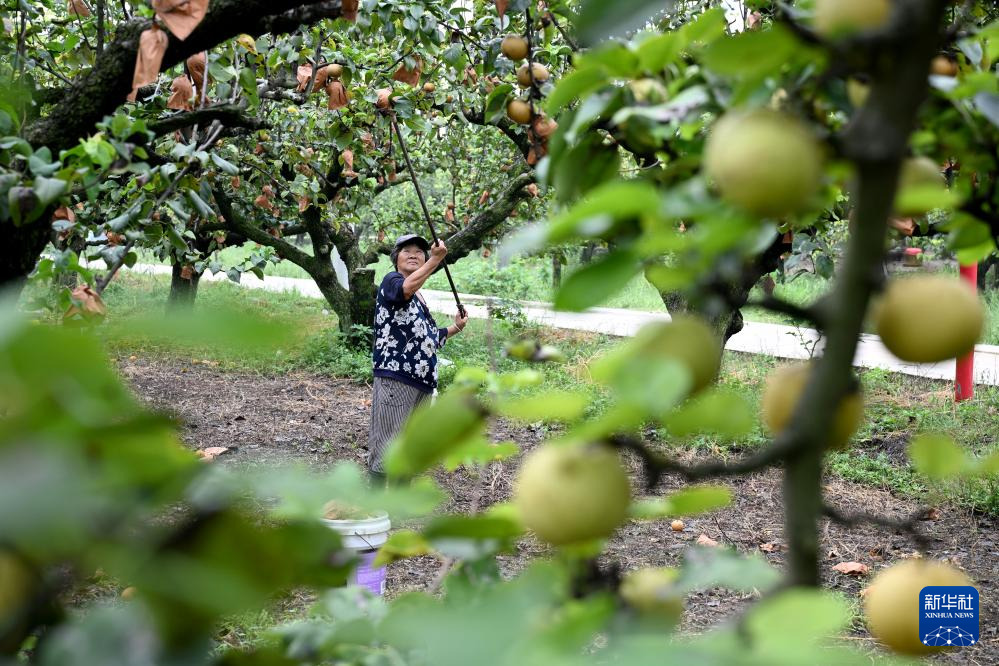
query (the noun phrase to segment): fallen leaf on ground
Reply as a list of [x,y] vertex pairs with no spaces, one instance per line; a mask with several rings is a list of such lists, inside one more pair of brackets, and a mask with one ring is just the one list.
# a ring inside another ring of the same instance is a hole
[[697,539],[696,542],[697,545],[708,547],[718,547],[720,543],[710,538],[705,534],[702,533]]
[[941,511],[938,508],[934,507],[926,510],[922,516],[922,520],[933,521],[937,521],[941,519],[942,515]]
[[844,562],[833,566],[832,570],[848,575],[862,576],[868,574],[870,569],[867,565],[857,562]]
[[782,551],[784,549],[783,545],[774,543],[767,542],[769,543],[760,544],[759,548],[761,551],[769,553]]
[[210,447],[196,451],[197,455],[204,461],[211,461],[221,455],[226,453],[230,450],[229,447]]

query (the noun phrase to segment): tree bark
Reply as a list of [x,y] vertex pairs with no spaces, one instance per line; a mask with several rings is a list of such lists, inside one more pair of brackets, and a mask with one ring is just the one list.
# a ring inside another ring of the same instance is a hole
[[561,285],[562,275],[562,257],[557,253],[552,254],[552,290],[554,291],[559,289]]
[[791,247],[785,243],[783,234],[778,234],[768,248],[744,267],[743,272],[738,280],[727,282],[716,281],[702,286],[700,290],[714,296],[710,300],[702,299],[692,303],[684,293],[676,291],[659,291],[661,298],[669,314],[696,313],[703,317],[721,339],[723,347],[731,337],[741,331],[744,326],[744,321],[741,309],[748,301],[751,290],[761,278],[777,269],[782,255]]
[[[73,86],[60,92],[60,101],[44,116],[30,121],[23,127],[23,136],[34,147],[48,146],[54,154],[72,147],[93,131],[95,124],[113,113],[124,101],[130,91],[140,34],[151,25],[151,20],[135,18],[119,25],[114,37],[98,55],[93,68],[73,81]],[[185,41],[171,37],[160,71],[165,71],[193,54],[210,49],[217,44],[242,33],[257,36],[266,32],[287,32],[301,25],[341,16],[341,0],[213,0],[203,21]],[[15,228],[9,220],[0,220],[0,232],[4,240],[0,252],[0,286],[21,290],[26,277],[34,268],[51,232],[48,211],[34,223]]]
[[172,268],[171,286],[167,304],[167,310],[180,310],[193,308],[197,296],[199,284],[202,274],[192,271],[191,277],[186,279],[182,275],[184,266],[174,261]]
[[[48,145],[54,153],[71,147],[93,130],[94,125],[121,105],[130,91],[140,34],[152,25],[149,19],[136,18],[119,25],[115,37],[98,56],[93,68],[74,82],[61,101],[48,114],[25,127],[24,136],[34,147]],[[258,36],[266,32],[291,30],[301,24],[340,16],[340,1],[324,2],[317,0],[213,0],[209,11],[197,28],[182,42],[171,35],[160,71],[165,71],[196,53],[207,50],[219,43],[243,33]]]
[[16,294],[20,292],[24,285],[27,277],[34,269],[39,256],[50,239],[51,225],[38,222],[28,225],[16,227],[9,221],[2,221],[0,227],[3,241],[0,245],[0,286],[10,288]]
[[[980,292],[984,292],[995,288],[996,284],[999,284],[999,255],[992,254],[981,262],[978,267],[977,280],[977,287]],[[994,274],[989,280],[989,270],[995,268]]]
[[373,342],[373,331],[377,290],[375,282],[375,269],[365,267],[358,267],[350,272],[350,316],[352,324],[367,327],[366,333],[362,336],[358,330],[350,330],[344,331],[341,325],[341,329],[353,343],[369,348]]

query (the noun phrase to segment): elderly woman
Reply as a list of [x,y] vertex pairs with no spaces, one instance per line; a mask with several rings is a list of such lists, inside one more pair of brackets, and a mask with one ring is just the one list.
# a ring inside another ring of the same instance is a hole
[[384,481],[383,456],[389,441],[396,435],[411,412],[431,395],[437,386],[437,350],[443,347],[447,339],[463,330],[467,322],[467,316],[455,315],[454,324],[446,328],[439,328],[419,290],[430,276],[442,263],[447,253],[444,243],[438,240],[434,246],[417,234],[405,234],[397,240],[390,256],[395,270],[384,277],[377,293],[374,327],[373,365],[374,385],[368,453],[368,466],[373,482]]

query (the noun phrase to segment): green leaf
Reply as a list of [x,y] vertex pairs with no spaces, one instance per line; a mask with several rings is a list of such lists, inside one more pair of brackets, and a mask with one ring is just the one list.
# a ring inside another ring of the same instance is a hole
[[671,10],[675,5],[675,0],[619,0],[615,2],[606,2],[606,0],[586,0],[583,4],[578,18],[575,23],[580,40],[585,45],[591,45],[613,35],[618,36],[641,27],[655,15]]
[[909,455],[917,471],[932,479],[946,479],[958,476],[970,466],[965,451],[947,435],[932,433],[926,433],[915,436],[909,444]]
[[450,452],[444,459],[445,470],[452,471],[463,465],[474,465],[483,466],[495,461],[505,460],[519,453],[521,448],[514,442],[506,442],[494,443],[483,437],[469,442]]
[[754,410],[743,396],[730,389],[712,388],[703,392],[690,401],[681,406],[678,410],[665,419],[664,424],[674,436],[684,437],[696,434],[712,434],[727,438],[736,438],[745,436],[752,432],[755,423]]
[[682,30],[685,46],[696,46],[709,43],[725,35],[728,28],[728,22],[723,9],[718,6],[703,13],[695,20],[685,25]]
[[995,452],[978,460],[974,468],[976,473],[982,475],[990,475],[999,474],[999,452]]
[[215,153],[211,153],[211,161],[217,165],[223,172],[229,175],[239,175],[239,168],[234,164],[224,159]]
[[622,404],[643,409],[648,417],[658,419],[674,407],[689,394],[693,382],[690,370],[678,360],[644,355],[630,355],[623,358],[612,375],[610,382]]
[[621,78],[634,78],[639,72],[639,59],[637,54],[627,46],[618,42],[610,42],[590,51],[579,57],[578,68],[601,67],[608,71],[608,75]]
[[751,637],[754,650],[767,654],[799,657],[796,663],[802,663],[811,652],[804,649],[839,635],[851,620],[852,615],[849,603],[843,597],[825,590],[794,588],[764,600],[752,608],[745,619],[747,632]]
[[453,390],[438,398],[433,405],[419,408],[411,415],[400,434],[393,442],[386,453],[384,461],[386,472],[393,477],[407,477],[416,475],[428,470],[441,461],[450,452],[481,433],[484,423],[484,412],[469,390]]
[[950,209],[958,207],[961,203],[963,198],[957,191],[949,190],[942,186],[928,184],[905,187],[898,192],[895,202],[895,208],[902,214],[916,214],[935,209]]
[[187,244],[183,237],[181,236],[173,226],[167,225],[164,230],[165,235],[175,250],[182,253],[186,253],[189,249]]
[[683,46],[682,33],[678,32],[667,32],[667,33],[648,38],[639,45],[637,51],[641,68],[648,72],[655,73],[659,72],[674,61],[682,51]]
[[665,498],[659,498],[644,500],[633,505],[631,511],[633,517],[640,519],[656,519],[691,516],[719,509],[729,505],[732,500],[732,492],[728,487],[717,485],[705,485],[690,488],[676,492]]
[[781,578],[781,574],[773,567],[758,555],[744,556],[726,548],[694,548],[686,552],[678,586],[685,590],[690,591],[718,586],[738,590],[765,590],[777,584]]
[[187,190],[186,193],[188,199],[197,211],[200,216],[205,219],[214,218],[214,212],[208,204],[193,190]]
[[14,227],[32,221],[36,216],[36,211],[41,207],[37,197],[31,187],[11,187],[8,191],[8,208]]
[[600,304],[625,287],[639,270],[640,266],[635,256],[629,252],[618,251],[608,255],[601,260],[587,265],[571,274],[564,282],[555,297],[554,306],[556,310],[581,311]]
[[29,167],[32,173],[36,176],[43,176],[48,177],[55,173],[61,166],[61,162],[53,160],[50,150],[46,147],[42,147],[29,157]]
[[512,84],[501,84],[494,89],[487,97],[485,105],[485,117],[487,122],[494,120],[494,118],[504,113],[507,105],[508,99],[513,90]]
[[569,421],[581,418],[591,401],[589,396],[580,392],[560,391],[551,391],[539,396],[530,396],[503,400],[497,406],[497,410],[503,415],[531,423],[539,421]]
[[239,81],[242,88],[250,100],[252,100],[255,104],[259,103],[259,99],[258,95],[255,69],[248,67],[244,67],[240,72],[239,77]]
[[960,264],[965,265],[976,264],[984,260],[997,250],[994,240],[990,238],[977,245],[962,248],[957,250],[957,257]]
[[37,176],[32,187],[42,206],[47,206],[60,198],[65,192],[68,186],[65,180],[54,178],[49,178]]
[[419,533],[412,530],[399,530],[391,533],[387,541],[379,549],[372,566],[377,567],[385,566],[399,560],[425,555],[433,552],[433,548],[427,539]]
[[653,185],[638,181],[613,181],[602,185],[594,190],[584,199],[566,212],[553,219],[549,224],[548,242],[552,244],[562,243],[577,236],[590,237],[599,235],[612,227],[614,221],[657,214],[660,207],[659,193]]
[[561,80],[546,100],[546,110],[553,115],[577,98],[581,97],[592,91],[605,85],[609,82],[606,70],[601,67],[588,67],[572,71]]
[[984,116],[995,126],[999,129],[999,94],[983,92],[978,94],[974,97],[974,104],[980,113]]
[[710,44],[702,54],[704,64],[714,72],[724,75],[745,78],[752,78],[778,72],[791,60],[802,47],[789,31],[778,25],[764,31],[747,31],[717,40]]
[[432,541],[436,540],[454,538],[485,539],[511,539],[516,538],[523,534],[524,528],[515,520],[507,516],[497,515],[450,515],[434,518],[423,530],[423,536]]

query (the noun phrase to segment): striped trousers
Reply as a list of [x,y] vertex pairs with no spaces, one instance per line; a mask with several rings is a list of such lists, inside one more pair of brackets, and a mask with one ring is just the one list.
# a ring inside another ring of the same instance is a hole
[[384,473],[383,458],[389,443],[401,429],[411,412],[432,395],[407,384],[386,377],[374,377],[371,423],[368,447],[368,467],[372,472]]

